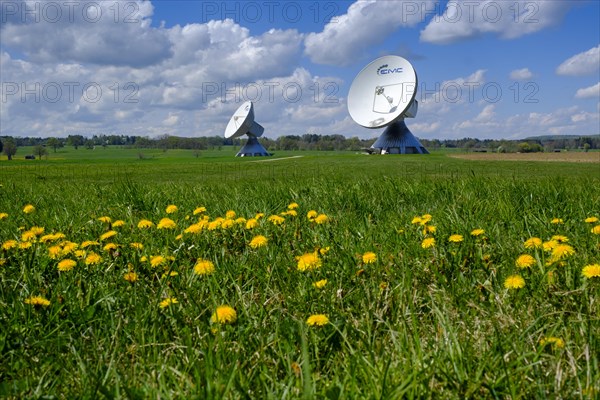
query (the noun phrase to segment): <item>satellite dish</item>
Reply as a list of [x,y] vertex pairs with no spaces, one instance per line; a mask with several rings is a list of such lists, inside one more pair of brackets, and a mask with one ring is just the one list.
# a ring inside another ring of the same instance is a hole
[[268,156],[270,155],[263,146],[259,143],[257,138],[261,136],[264,132],[264,128],[259,124],[254,121],[254,109],[252,101],[247,101],[238,108],[229,121],[225,131],[224,136],[227,139],[234,139],[246,135],[248,136],[248,141],[236,155],[236,157],[255,156]]
[[415,70],[407,60],[398,56],[384,56],[373,61],[361,70],[354,80],[350,88],[348,96],[348,110],[353,120],[361,126],[372,129],[387,127],[383,133],[371,147],[376,152],[383,154],[391,153],[400,154],[414,153],[423,154],[428,154],[428,152],[406,126],[403,118],[415,118],[418,110],[418,103],[416,98],[418,82]]

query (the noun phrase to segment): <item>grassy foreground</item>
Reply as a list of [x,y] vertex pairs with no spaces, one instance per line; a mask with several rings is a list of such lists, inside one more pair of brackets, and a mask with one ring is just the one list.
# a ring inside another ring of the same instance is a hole
[[404,398],[597,398],[600,392],[600,221],[599,164],[483,162],[454,159],[443,156],[373,157],[351,154],[279,154],[275,157],[301,155],[305,157],[267,162],[231,158],[230,154],[204,152],[200,157],[173,151],[142,158],[116,151],[116,157],[69,157],[31,162],[0,163],[0,396],[19,398]]

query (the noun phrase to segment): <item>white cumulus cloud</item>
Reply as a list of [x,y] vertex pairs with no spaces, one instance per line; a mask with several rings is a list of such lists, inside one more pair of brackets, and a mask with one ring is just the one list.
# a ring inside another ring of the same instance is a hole
[[21,1],[7,2],[1,9],[10,16],[2,15],[3,22],[0,26],[3,46],[26,54],[29,60],[39,62],[65,62],[88,63],[102,65],[125,65],[135,67],[142,67],[159,63],[171,55],[171,45],[163,29],[150,27],[154,8],[151,3],[145,0],[123,1],[125,0],[101,2],[59,2]]
[[595,98],[600,97],[600,82],[590,87],[589,87],[578,89],[576,93],[575,97],[581,99],[591,98]]
[[577,76],[582,76],[594,74],[598,74],[600,71],[600,45],[581,53],[575,55],[565,61],[557,68],[556,73],[560,75]]
[[347,13],[336,17],[325,26],[322,32],[308,34],[304,40],[305,48],[305,53],[314,63],[333,65],[348,65],[365,56],[371,47],[382,42],[400,27],[407,27],[414,26],[425,18],[425,10],[432,9],[434,1],[429,0],[418,2],[405,0],[385,1],[369,0],[365,1],[357,1],[348,8]]
[[513,39],[545,29],[559,23],[570,8],[574,6],[574,2],[562,0],[553,1],[533,0],[498,1],[493,0],[473,1],[461,1],[451,0],[446,5],[444,12],[440,15],[436,15],[421,32],[420,39],[425,42],[440,44],[452,43],[479,37],[486,34],[493,34],[505,39]]
[[522,68],[524,69],[513,70],[510,74],[510,79],[515,80],[527,80],[532,78],[533,77],[533,73],[527,68]]

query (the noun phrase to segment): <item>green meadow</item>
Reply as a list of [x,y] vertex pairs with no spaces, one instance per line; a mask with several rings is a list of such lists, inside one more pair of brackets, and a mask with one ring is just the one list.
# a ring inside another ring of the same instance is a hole
[[235,148],[202,151],[112,148],[50,150],[46,160],[23,160],[33,150],[21,148],[13,161],[0,161],[0,398],[114,398],[391,399],[406,398],[465,399],[598,398],[600,394],[600,164],[457,159],[444,152],[423,156],[369,156],[348,152],[276,152],[272,158],[235,158]]

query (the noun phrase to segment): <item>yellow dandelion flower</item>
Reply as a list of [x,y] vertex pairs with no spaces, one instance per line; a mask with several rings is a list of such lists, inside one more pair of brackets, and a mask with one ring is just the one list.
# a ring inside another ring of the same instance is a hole
[[103,248],[104,251],[108,252],[116,250],[119,247],[114,243],[107,243]]
[[234,219],[236,215],[237,215],[235,211],[231,210],[228,210],[225,215],[225,218],[228,219]]
[[143,256],[140,258],[140,262],[144,262],[148,261],[148,257],[147,256]]
[[6,261],[6,259],[2,258],[0,258],[0,266],[1,266],[5,265]]
[[84,250],[76,250],[74,253],[75,257],[79,259],[83,259],[85,257],[86,253]]
[[306,320],[307,325],[312,326],[324,326],[328,324],[329,322],[329,318],[324,314],[316,314],[308,317],[307,322]]
[[464,240],[463,235],[458,234],[454,234],[449,237],[448,241],[452,243],[459,243],[463,241]]
[[60,257],[62,253],[62,249],[63,250],[61,246],[56,245],[48,248],[48,256],[52,259],[56,259]]
[[59,262],[57,266],[58,270],[64,272],[72,270],[76,265],[76,261],[69,259],[64,259]]
[[202,213],[206,212],[206,208],[204,207],[198,207],[193,211],[193,215],[201,214]]
[[204,226],[205,225],[199,224],[201,223],[197,223],[191,225],[183,231],[185,232],[183,233],[196,234],[197,234],[201,232]]
[[432,225],[425,225],[423,228],[423,234],[425,235],[430,234],[434,234],[437,230],[436,226]]
[[258,223],[257,219],[251,218],[252,219],[248,219],[246,223],[245,228],[249,230],[255,228],[258,224]]
[[18,242],[15,240],[6,240],[2,245],[2,249],[5,250],[9,250],[18,246]]
[[553,218],[551,221],[552,224],[564,224],[564,223],[563,219],[559,218]]
[[86,248],[92,246],[99,245],[99,242],[95,241],[85,241],[81,243],[81,248]]
[[540,238],[536,237],[531,237],[524,242],[524,247],[528,249],[542,248],[542,241]]
[[326,255],[330,250],[330,247],[328,246],[326,247],[320,248],[319,250],[319,254],[322,256]]
[[591,230],[591,233],[598,235],[600,235],[600,225],[598,225],[594,226]]
[[567,237],[563,235],[555,235],[551,237],[551,240],[556,241],[559,243],[564,243],[569,241],[568,237]]
[[297,269],[300,271],[308,271],[320,268],[322,264],[322,260],[318,256],[317,252],[310,253],[306,253],[301,256],[297,257]]
[[270,215],[272,216],[268,217],[268,221],[275,225],[279,225],[283,224],[285,220],[283,217],[276,215]]
[[557,241],[553,240],[550,240],[542,243],[542,247],[544,251],[549,252],[553,250],[559,244]]
[[472,230],[470,234],[475,237],[480,236],[484,234],[485,234],[485,230],[480,228]]
[[89,254],[88,254],[85,259],[85,264],[88,265],[96,265],[102,262],[102,260],[101,256],[93,252]]
[[125,280],[131,283],[133,283],[137,281],[138,279],[138,274],[132,271],[128,271],[130,272],[125,273],[123,277],[124,279]]
[[329,221],[329,217],[327,215],[323,214],[319,214],[314,220],[315,223],[318,224],[323,224]]
[[100,236],[100,240],[103,241],[113,237],[117,235],[117,232],[113,230],[111,230],[106,232]]
[[527,268],[531,267],[535,265],[536,261],[534,257],[528,254],[522,254],[517,258],[515,263],[518,268]]
[[259,219],[264,217],[265,214],[263,213],[257,213],[254,218],[254,219],[259,220]]
[[107,216],[103,216],[98,218],[98,221],[105,223],[109,223],[113,220],[109,217]]
[[307,219],[311,221],[315,219],[318,215],[317,211],[313,210],[309,210],[307,214]]
[[122,220],[118,220],[112,223],[112,227],[115,228],[120,227],[125,225],[125,222]]
[[8,217],[8,214],[3,212],[4,213],[0,213],[0,220],[2,220]]
[[23,250],[24,250],[28,249],[32,247],[32,243],[28,241],[29,242],[23,242],[19,243],[19,248]]
[[29,204],[25,205],[22,211],[26,214],[29,214],[34,212],[35,211],[35,207],[33,205]]
[[203,259],[198,259],[194,267],[194,272],[198,275],[206,275],[211,274],[215,271],[215,267],[213,263],[211,261]]
[[246,218],[240,217],[236,219],[235,218],[234,223],[237,225],[241,225],[246,223],[247,222]]
[[259,235],[257,236],[256,236],[251,240],[249,245],[254,249],[255,249],[266,246],[268,242],[268,240],[265,236]]
[[[584,222],[589,223],[595,223],[599,221],[600,220],[596,217],[589,217],[585,219]],[[1,219],[3,218],[0,218],[0,220]],[[1,213],[0,215],[1,216]]]
[[507,277],[504,283],[504,287],[508,289],[519,289],[524,287],[525,285],[525,280],[519,275],[512,275],[508,277]]
[[167,214],[172,214],[177,212],[178,211],[178,207],[175,205],[172,204],[167,206],[165,211],[166,211]]
[[73,242],[65,241],[66,242],[62,242],[61,245],[63,247],[62,251],[62,255],[65,256],[75,251],[79,246],[78,244]]
[[211,322],[214,323],[225,324],[229,324],[234,323],[237,319],[237,314],[234,308],[227,305],[222,305],[217,307],[215,311],[211,317]]
[[376,262],[377,260],[377,255],[373,252],[365,252],[362,256],[362,260],[364,264],[371,264]]
[[62,249],[62,255],[67,255],[76,250],[79,246],[78,244],[73,242],[67,241],[66,241],[61,244],[63,248]]
[[421,219],[420,223],[421,225],[425,225],[429,223],[432,219],[432,215],[429,214],[425,214],[420,217]]
[[313,283],[313,286],[318,289],[322,289],[327,283],[328,282],[327,279],[323,279],[318,281],[317,281]]
[[561,338],[553,337],[547,337],[545,338],[540,339],[540,346],[545,347],[543,346],[549,345],[556,349],[558,348],[562,348],[566,347],[564,342]]
[[36,237],[35,233],[30,230],[23,232],[22,237],[21,235],[21,240],[25,242],[26,241],[35,241]]
[[282,214],[288,215],[294,217],[296,217],[298,214],[296,210],[290,210]]
[[221,223],[222,225],[222,220],[217,219],[213,221],[209,223],[208,222],[207,228],[209,231],[213,231],[220,227]]
[[135,242],[131,242],[133,243],[130,243],[130,247],[137,250],[142,250],[144,247],[142,243]]
[[164,308],[168,307],[173,304],[177,304],[178,302],[176,298],[167,298],[165,299],[159,303],[160,308]]
[[32,226],[29,231],[33,233],[34,235],[38,236],[43,234],[45,230],[45,228],[44,227]]
[[551,256],[552,260],[556,261],[564,259],[574,254],[575,252],[574,248],[571,246],[567,244],[558,244],[552,251]]
[[41,296],[33,296],[26,298],[23,303],[29,304],[36,307],[46,307],[50,305],[50,301],[45,298]]
[[591,264],[583,267],[582,271],[582,275],[586,278],[590,279],[593,278],[600,278],[600,264]]
[[289,210],[293,210],[298,208],[300,206],[297,203],[293,202],[294,203],[290,203],[287,207]]
[[42,243],[45,243],[57,240],[54,234],[48,234],[43,236],[38,240]]
[[422,220],[420,216],[416,216],[411,220],[411,224],[417,225],[415,224],[421,224]]
[[143,219],[139,221],[137,227],[140,229],[145,229],[150,228],[154,226],[154,224],[152,221],[145,219]]
[[433,238],[426,238],[421,242],[421,246],[423,249],[427,249],[433,247],[435,244],[435,239]]
[[175,222],[172,220],[168,218],[162,218],[159,222],[157,226],[157,229],[173,229],[177,226]]
[[224,219],[226,220],[222,221],[221,226],[222,229],[228,229],[234,226],[234,221],[231,219]]
[[160,255],[156,255],[158,256],[151,256],[150,259],[150,266],[154,268],[163,265],[167,263],[167,259],[164,257]]

